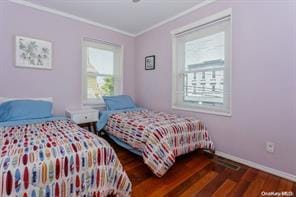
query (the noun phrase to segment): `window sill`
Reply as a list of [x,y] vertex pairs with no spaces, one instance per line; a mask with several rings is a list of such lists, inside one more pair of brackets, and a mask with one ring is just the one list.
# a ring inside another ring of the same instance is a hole
[[81,104],[85,107],[98,108],[105,108],[106,107],[105,103],[96,103],[88,102],[84,102]]
[[232,116],[232,112],[221,112],[209,110],[203,109],[195,109],[183,107],[179,107],[174,105],[172,105],[172,109],[177,110],[187,111],[194,112],[209,114],[214,115],[221,116],[230,117]]

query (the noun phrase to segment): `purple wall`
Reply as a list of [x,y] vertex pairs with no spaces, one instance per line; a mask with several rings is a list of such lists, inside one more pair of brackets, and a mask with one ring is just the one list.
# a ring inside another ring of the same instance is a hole
[[[136,39],[69,19],[15,4],[0,2],[0,96],[37,97],[54,97],[56,113],[63,113],[65,108],[80,105],[81,101],[81,38],[85,36],[124,45],[124,93],[135,97],[138,103],[149,108],[198,117],[205,122],[212,136],[218,150],[286,172],[296,174],[296,157],[292,155],[296,150],[296,105],[296,62],[295,58],[296,44],[296,29],[295,25],[296,13],[295,7],[286,3],[273,3],[266,1],[259,3],[244,1],[240,3],[220,0],[214,3],[137,37]],[[171,110],[171,73],[172,69],[171,54],[171,37],[169,32],[173,29],[189,24],[199,19],[231,7],[233,10],[233,117],[227,117]],[[14,35],[27,36],[51,41],[53,45],[53,62],[55,68],[51,71],[43,70],[21,69],[14,66]],[[144,56],[155,54],[157,66],[155,71],[144,71]],[[268,154],[265,150],[265,141],[272,141],[276,143],[275,154]]]
[[[135,42],[134,38],[104,29],[96,27],[70,19],[59,16],[12,3],[5,2],[0,2],[0,41],[1,45],[0,50],[0,96],[33,97],[54,97],[55,112],[59,114],[63,114],[66,107],[80,106],[81,102],[81,41],[83,37],[88,37],[108,41],[114,43],[120,44],[124,46],[124,93],[133,96],[135,92],[134,79],[135,74],[134,69],[135,52],[134,47]],[[50,41],[53,45],[53,71],[16,68],[14,65],[14,57],[15,35],[26,36]]]
[[[212,136],[218,150],[226,153],[296,175],[296,157],[292,155],[296,150],[296,109],[294,104],[296,100],[295,51],[295,13],[295,4],[282,3],[269,1],[254,2],[242,1],[220,1],[216,2],[148,32],[136,38],[136,100],[139,104],[149,108],[198,117],[206,124]],[[227,117],[198,113],[185,112],[171,109],[172,59],[172,45],[170,31],[176,28],[189,24],[202,18],[216,13],[229,8],[233,8],[233,92],[232,99],[233,113],[232,117]],[[156,71],[144,71],[144,57],[149,55],[156,55]],[[265,141],[275,142],[275,152],[271,154],[265,151]]]

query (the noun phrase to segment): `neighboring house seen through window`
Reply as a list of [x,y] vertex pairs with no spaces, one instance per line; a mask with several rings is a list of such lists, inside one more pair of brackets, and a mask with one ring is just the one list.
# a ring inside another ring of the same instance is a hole
[[227,10],[218,14],[202,20],[196,23],[172,32],[173,40],[173,61],[174,65],[173,72],[173,80],[172,107],[176,109],[195,111],[225,115],[231,115],[231,10]]

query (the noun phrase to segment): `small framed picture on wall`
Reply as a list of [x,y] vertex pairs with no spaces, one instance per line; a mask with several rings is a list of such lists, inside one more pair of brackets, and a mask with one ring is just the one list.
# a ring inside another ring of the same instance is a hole
[[155,55],[150,55],[152,56],[146,56],[145,59],[145,70],[154,70],[155,68]]

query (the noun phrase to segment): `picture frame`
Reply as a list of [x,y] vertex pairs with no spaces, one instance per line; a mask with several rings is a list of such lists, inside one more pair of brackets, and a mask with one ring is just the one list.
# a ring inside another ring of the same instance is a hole
[[150,55],[152,56],[146,56],[145,59],[145,70],[155,70],[155,55]]
[[30,37],[16,36],[15,39],[15,63],[16,67],[26,68],[41,69],[52,69],[52,43],[47,41],[31,38]]

